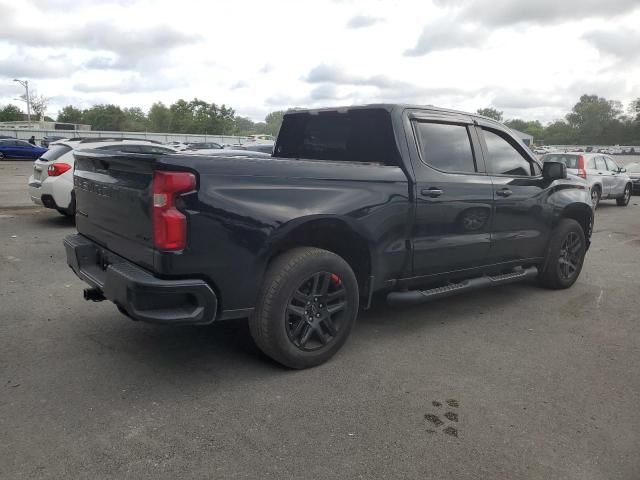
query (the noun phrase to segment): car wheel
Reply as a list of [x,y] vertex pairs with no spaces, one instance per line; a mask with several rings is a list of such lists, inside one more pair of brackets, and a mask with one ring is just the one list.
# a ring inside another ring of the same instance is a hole
[[627,184],[626,186],[622,197],[616,199],[616,202],[618,206],[627,206],[629,203],[631,196],[631,192],[632,188],[631,184]]
[[580,274],[583,264],[586,251],[586,243],[584,231],[577,221],[565,218],[561,220],[552,233],[545,261],[538,277],[542,286],[552,289],[563,289],[571,287],[575,282]]
[[301,247],[282,254],[272,262],[267,272],[256,310],[249,320],[251,334],[259,348],[268,356],[287,367],[301,369],[319,365],[331,358],[345,343],[354,325],[358,311],[359,295],[357,280],[352,270],[345,260],[331,252],[317,248]]
[[600,187],[596,186],[592,187],[591,192],[591,197],[592,205],[594,210],[597,209],[601,196],[601,192]]

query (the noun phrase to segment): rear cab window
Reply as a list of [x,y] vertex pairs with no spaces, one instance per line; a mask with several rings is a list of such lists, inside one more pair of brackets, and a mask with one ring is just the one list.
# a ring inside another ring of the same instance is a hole
[[399,154],[395,140],[390,114],[384,109],[367,108],[342,111],[329,111],[290,113],[285,115],[275,148],[274,156],[280,158],[321,160],[343,162],[375,163],[393,166],[400,166]]
[[476,173],[478,169],[472,146],[470,134],[467,126],[463,124],[444,123],[425,121],[412,121],[419,153],[423,162],[441,171],[455,173]]

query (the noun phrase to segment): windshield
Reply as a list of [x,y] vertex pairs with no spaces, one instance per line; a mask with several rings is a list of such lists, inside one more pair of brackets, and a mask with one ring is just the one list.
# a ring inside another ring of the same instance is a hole
[[52,145],[49,150],[46,151],[40,158],[40,160],[47,161],[54,161],[56,160],[66,153],[72,150],[72,148],[66,145],[62,144],[58,144],[56,145]]

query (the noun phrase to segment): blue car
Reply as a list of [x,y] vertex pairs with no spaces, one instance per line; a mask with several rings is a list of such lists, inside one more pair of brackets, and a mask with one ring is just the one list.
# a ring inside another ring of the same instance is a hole
[[0,159],[8,158],[11,159],[37,159],[49,149],[35,146],[26,141],[15,139],[0,139]]

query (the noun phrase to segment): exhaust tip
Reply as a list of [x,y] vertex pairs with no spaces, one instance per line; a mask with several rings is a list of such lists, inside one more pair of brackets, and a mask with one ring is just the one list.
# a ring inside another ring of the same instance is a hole
[[101,290],[97,288],[86,288],[83,292],[84,299],[88,301],[100,302],[106,300]]

